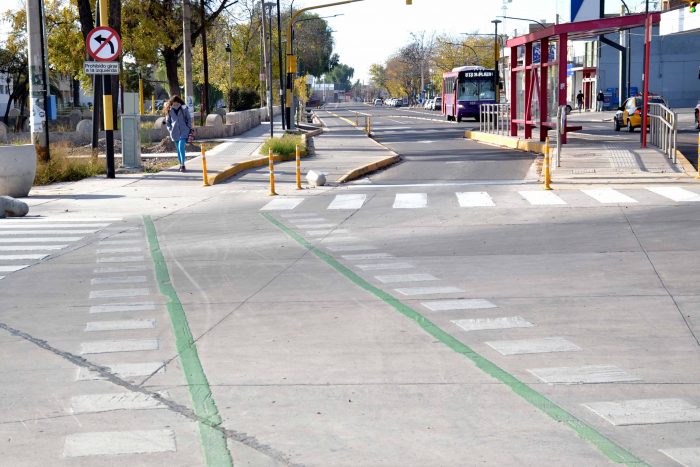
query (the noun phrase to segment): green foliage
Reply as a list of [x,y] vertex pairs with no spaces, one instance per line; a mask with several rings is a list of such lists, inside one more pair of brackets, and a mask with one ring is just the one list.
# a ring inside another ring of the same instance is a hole
[[299,146],[302,155],[306,154],[307,149],[302,139],[301,135],[286,134],[281,137],[268,138],[268,139],[263,145],[260,150],[260,154],[268,155],[270,148],[275,155],[291,156],[295,155],[297,145]]
[[90,157],[72,158],[68,158],[68,151],[67,147],[60,145],[52,145],[51,150],[51,159],[47,162],[43,162],[37,161],[37,168],[34,181],[34,185],[46,185],[60,182],[75,181],[94,176],[101,175],[106,173],[105,161],[97,160]]
[[354,76],[354,70],[353,68],[339,62],[331,71],[324,76],[324,78],[337,85],[341,88],[346,91],[350,90],[352,86],[350,79]]
[[259,107],[260,103],[260,97],[258,92],[254,90],[234,88],[231,93],[231,109],[234,111],[248,110],[254,108]]
[[316,14],[304,13],[298,19],[295,26],[294,42],[297,56],[298,70],[299,74],[309,74],[317,77],[321,76],[336,64],[331,61],[334,42],[333,39],[332,31],[327,22]]

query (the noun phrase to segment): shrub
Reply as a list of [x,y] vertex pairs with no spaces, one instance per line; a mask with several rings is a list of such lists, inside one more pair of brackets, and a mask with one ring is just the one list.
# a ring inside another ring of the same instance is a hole
[[306,147],[300,135],[286,134],[281,137],[274,137],[266,141],[261,148],[260,153],[266,155],[268,154],[269,149],[272,149],[273,154],[287,156],[291,156],[295,155],[296,145],[299,145],[302,156],[306,154]]
[[34,185],[46,185],[59,182],[76,181],[86,178],[106,173],[106,164],[104,160],[100,161],[90,157],[70,158],[68,155],[68,147],[60,145],[52,145],[51,150],[51,159],[47,162],[43,162],[37,161],[37,168],[34,181]]

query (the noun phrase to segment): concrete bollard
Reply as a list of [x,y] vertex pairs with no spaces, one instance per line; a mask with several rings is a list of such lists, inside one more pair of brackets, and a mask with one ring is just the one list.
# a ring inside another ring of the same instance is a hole
[[306,177],[307,181],[310,185],[317,186],[324,186],[326,182],[326,175],[322,173],[318,173],[314,171],[309,171]]
[[9,196],[0,196],[0,218],[4,218],[7,216],[18,217],[22,217],[27,215],[29,208],[27,204],[21,201],[19,201]]

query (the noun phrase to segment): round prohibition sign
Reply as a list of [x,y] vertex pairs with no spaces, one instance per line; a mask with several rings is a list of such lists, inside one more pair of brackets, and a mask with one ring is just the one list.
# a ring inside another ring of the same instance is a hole
[[103,62],[108,62],[116,60],[119,56],[121,52],[121,41],[117,31],[109,27],[103,26],[92,29],[86,39],[86,46],[88,54],[95,60]]

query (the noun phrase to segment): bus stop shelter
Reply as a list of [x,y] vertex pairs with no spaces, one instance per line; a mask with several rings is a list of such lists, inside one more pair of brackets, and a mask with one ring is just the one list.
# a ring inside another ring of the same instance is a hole
[[[549,116],[556,116],[558,107],[567,105],[567,85],[568,41],[592,38],[646,25],[646,14],[636,14],[585,21],[553,25],[507,41],[506,46],[510,48],[510,136],[517,136],[519,127],[524,128],[524,137],[528,139],[532,138],[532,129],[539,128],[539,141],[545,141],[549,129],[557,125]],[[658,24],[660,20],[660,13],[649,13],[651,24]],[[563,130],[562,142],[566,142],[566,132],[582,129],[579,127],[568,126]],[[614,44],[620,50],[624,50],[621,46]]]

